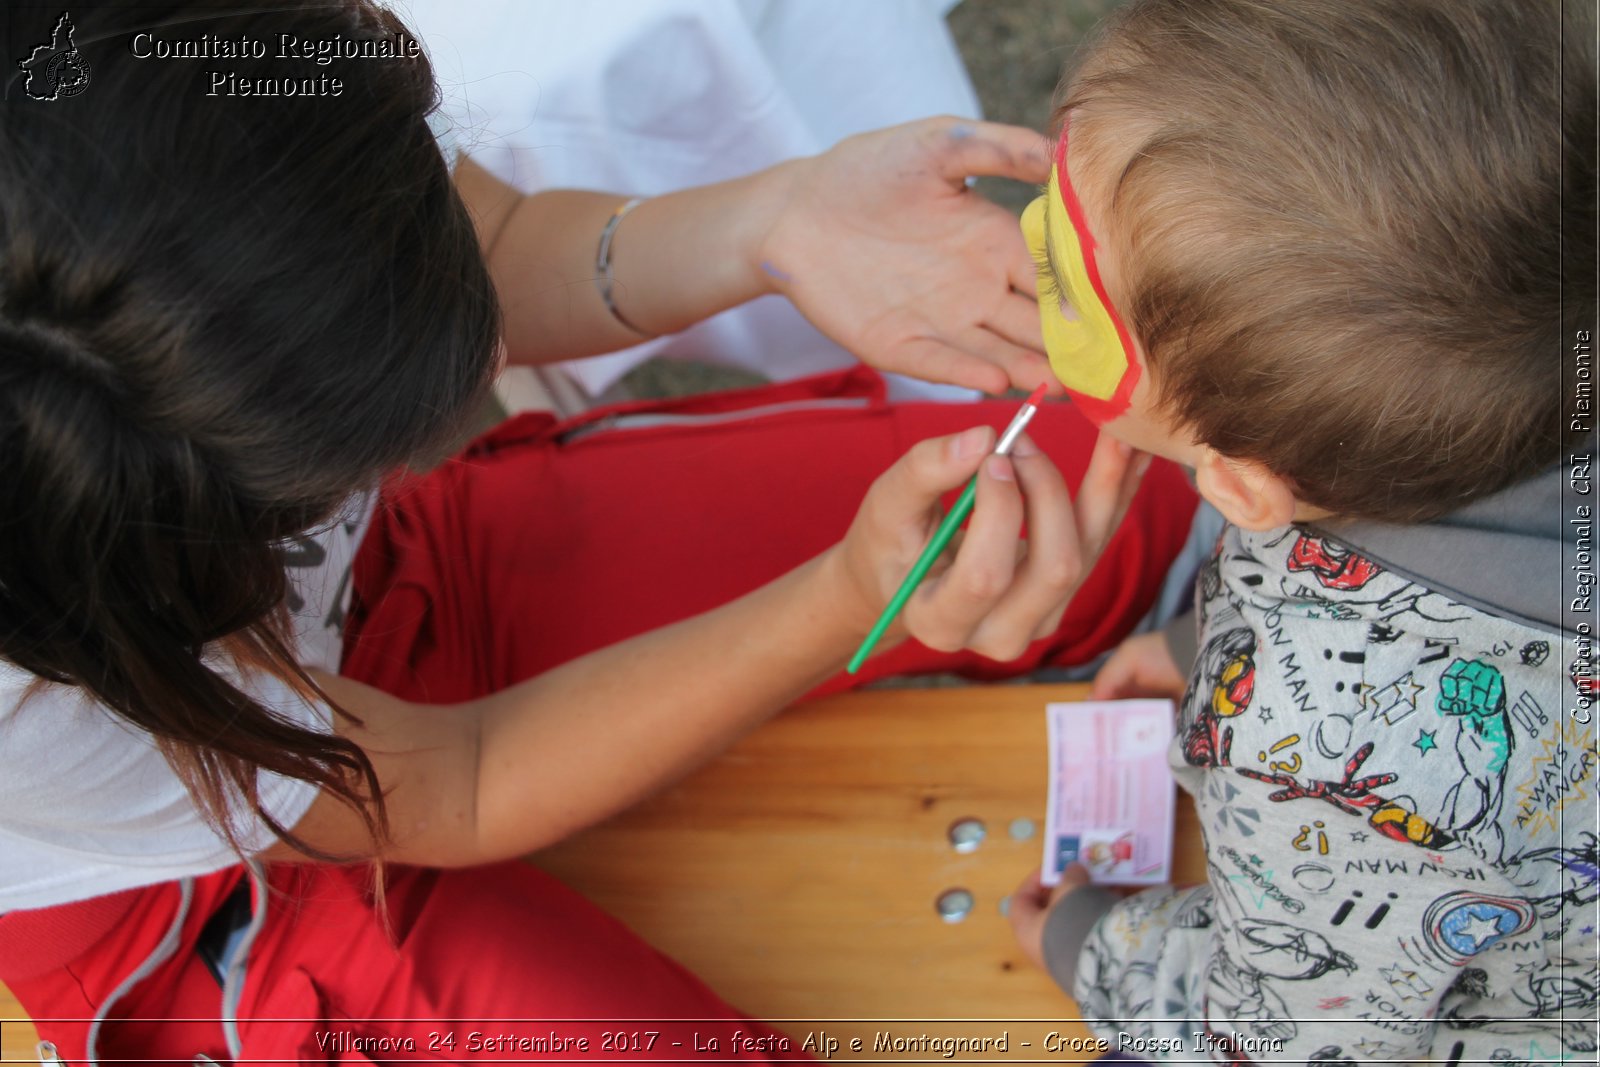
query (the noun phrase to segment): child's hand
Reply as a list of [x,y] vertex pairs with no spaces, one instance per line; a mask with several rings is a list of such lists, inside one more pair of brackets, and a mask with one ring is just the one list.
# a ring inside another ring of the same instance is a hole
[[1186,688],[1187,680],[1174,660],[1165,637],[1161,632],[1154,632],[1127,638],[1113,653],[1094,677],[1091,694],[1092,700],[1109,700],[1140,697],[1160,697],[1180,701]]
[[825,334],[872,366],[933,381],[949,382],[997,394],[1009,387],[1030,390],[1042,383],[1060,395],[1045,358],[1035,291],[1035,269],[1014,215],[966,188],[968,175],[997,175],[1037,185],[1049,177],[1045,140],[1036,132],[1000,124],[947,118],[925,120],[846,139],[824,154],[783,165],[784,189],[755,255],[772,288],[785,295]]
[[[1069,600],[1090,570],[1124,514],[1148,460],[1102,434],[1092,455],[1075,504],[1056,466],[1024,435],[1010,457],[991,456],[996,431],[978,426],[964,433],[920,442],[873,484],[837,553],[844,589],[840,610],[852,612],[864,634],[898,588],[941,520],[940,498],[979,472],[975,507],[965,532],[954,542],[953,559],[936,565],[908,602],[880,649],[905,632],[939,652],[969,649],[1003,662],[1021,656],[1030,642],[1054,631]],[[1025,520],[1028,540],[1019,537]]]
[[1055,887],[1046,887],[1041,882],[1041,869],[1037,868],[1026,877],[1010,895],[1008,918],[1018,945],[1026,956],[1041,970],[1047,969],[1043,956],[1043,935],[1048,914],[1073,891],[1091,883],[1088,869],[1080,864],[1072,864],[1064,870],[1061,881]]

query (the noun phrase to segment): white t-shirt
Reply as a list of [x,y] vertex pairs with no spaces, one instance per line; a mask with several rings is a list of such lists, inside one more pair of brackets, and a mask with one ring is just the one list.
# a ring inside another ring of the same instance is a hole
[[[447,140],[500,179],[528,193],[554,188],[598,189],[631,196],[652,196],[744,175],[786,159],[817,153],[850,135],[939,113],[977,118],[980,106],[944,18],[956,0],[614,0],[603,3],[572,3],[553,0],[389,0],[426,49],[444,97],[439,126],[450,130]],[[856,357],[821,334],[784,298],[767,295],[682,330],[619,352],[554,365],[592,397],[602,393],[635,366],[653,357],[709,361],[787,380],[858,364]],[[889,375],[890,397],[970,402],[977,392]]]
[[[148,734],[123,721],[74,687],[35,685],[37,678],[0,660],[0,913],[65,903],[148,884],[212,872],[238,861],[226,842],[209,827]],[[295,649],[303,665],[337,671],[343,620],[349,604],[350,565],[370,519],[375,496],[361,493],[330,527],[296,539],[288,554]],[[281,681],[259,673],[243,679],[229,667],[223,672],[263,704],[310,728],[327,730],[332,714],[324,705],[310,706]],[[283,827],[294,827],[318,792],[308,783],[262,772],[259,779],[260,803]],[[250,852],[272,845],[275,837],[251,812],[236,814],[240,845]]]

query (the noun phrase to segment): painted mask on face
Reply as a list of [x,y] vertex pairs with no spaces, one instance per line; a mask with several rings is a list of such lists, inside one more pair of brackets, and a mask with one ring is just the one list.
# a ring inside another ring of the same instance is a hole
[[1095,258],[1095,242],[1066,168],[1067,129],[1063,125],[1046,194],[1031,202],[1021,218],[1024,235],[1038,265],[1038,295],[1046,350],[1053,371],[1083,412],[1098,425],[1109,421],[1126,412],[1141,371],[1130,334],[1106,293]]

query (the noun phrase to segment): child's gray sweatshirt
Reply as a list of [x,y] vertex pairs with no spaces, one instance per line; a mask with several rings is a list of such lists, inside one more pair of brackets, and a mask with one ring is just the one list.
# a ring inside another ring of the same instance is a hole
[[1562,471],[1553,471],[1436,523],[1411,527],[1357,524],[1251,533],[1228,526],[1197,587],[1198,647],[1171,754],[1178,781],[1194,798],[1205,837],[1207,885],[1152,890],[1120,902],[1100,892],[1050,916],[1045,957],[1102,1034],[1169,1038],[1169,1059],[1344,1063],[1431,1056],[1438,1062],[1547,1063],[1596,1049],[1597,925],[1596,763],[1592,638],[1576,631],[1562,593],[1563,550],[1582,535],[1561,508]]

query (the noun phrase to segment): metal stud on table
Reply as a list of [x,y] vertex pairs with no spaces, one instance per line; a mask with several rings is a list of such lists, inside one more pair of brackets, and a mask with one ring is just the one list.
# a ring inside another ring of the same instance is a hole
[[986,826],[980,819],[968,817],[954,821],[947,830],[947,837],[952,847],[956,852],[965,854],[975,851],[987,836]]
[[935,903],[937,912],[946,923],[959,923],[969,916],[975,905],[975,899],[970,891],[964,888],[951,888],[940,894]]

